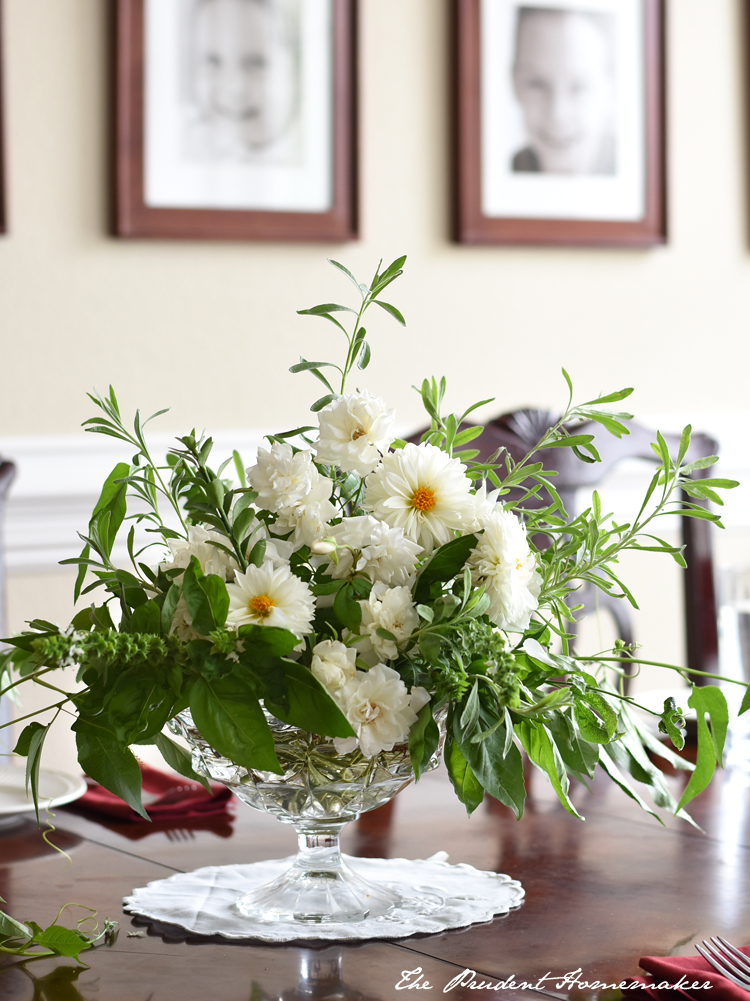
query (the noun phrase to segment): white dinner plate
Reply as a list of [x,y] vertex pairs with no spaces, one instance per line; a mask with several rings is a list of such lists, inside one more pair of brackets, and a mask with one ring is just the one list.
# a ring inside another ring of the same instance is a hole
[[[46,807],[54,807],[69,803],[77,799],[85,793],[87,786],[83,777],[45,769],[41,769],[39,775],[39,802],[40,810]],[[25,768],[6,765],[0,767],[0,822],[11,816],[34,811],[33,798],[26,792],[25,781]]]

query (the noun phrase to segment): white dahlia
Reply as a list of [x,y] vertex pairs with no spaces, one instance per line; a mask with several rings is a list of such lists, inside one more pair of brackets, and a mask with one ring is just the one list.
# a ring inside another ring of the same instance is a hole
[[390,750],[397,744],[407,740],[410,728],[416,720],[418,711],[430,700],[430,694],[423,688],[412,688],[410,694],[396,671],[382,664],[378,664],[366,672],[360,671],[336,694],[337,701],[356,734],[356,738],[335,738],[334,743],[339,753],[346,753],[354,749],[358,744],[365,757],[371,757],[383,750]]
[[276,627],[286,629],[298,636],[302,636],[310,632],[315,609],[315,601],[308,586],[298,578],[285,566],[274,568],[272,564],[266,563],[259,567],[251,566],[243,573],[236,573],[234,583],[227,584],[230,600],[230,606],[226,624],[228,628],[236,628],[248,624]]
[[530,550],[525,529],[515,514],[499,507],[484,521],[484,532],[479,538],[476,548],[472,550],[468,562],[474,582],[484,584],[490,603],[488,614],[491,620],[502,629],[521,632],[528,626],[532,612],[537,608],[542,579],[536,568],[536,559]]
[[395,418],[395,411],[386,409],[383,399],[372,396],[367,390],[336,399],[319,412],[320,434],[315,446],[318,462],[325,465],[337,466],[344,472],[355,471],[362,477],[372,471],[380,460],[380,454],[386,451],[393,438],[392,430]]
[[395,528],[402,528],[407,537],[421,544],[428,553],[436,545],[443,545],[452,539],[454,530],[465,531],[470,530],[474,514],[473,496],[470,492],[471,482],[465,474],[465,468],[457,458],[452,458],[435,446],[425,443],[420,445],[408,444],[402,449],[387,453],[378,467],[367,477],[364,507],[377,517]]
[[404,536],[403,528],[392,528],[387,524],[369,515],[345,518],[330,530],[330,537],[335,541],[338,564],[332,562],[327,572],[335,579],[346,579],[354,572],[364,573],[372,580],[394,585],[405,585],[414,572],[416,563],[422,547]]
[[248,483],[258,492],[258,506],[278,515],[274,528],[276,534],[294,533],[292,540],[295,547],[312,544],[323,534],[328,522],[335,514],[335,509],[329,500],[333,487],[333,481],[321,475],[313,462],[312,451],[305,450],[294,453],[289,444],[274,442],[270,450],[259,447],[256,465],[247,470]]
[[[361,631],[363,639],[359,645],[366,660],[369,652],[374,652],[374,662],[392,660],[398,656],[399,649],[403,647],[419,624],[419,617],[416,611],[411,592],[408,587],[401,586],[390,588],[378,581],[373,587],[368,599],[360,602],[362,613]],[[395,642],[381,637],[376,631],[381,628],[387,630],[395,637]]]
[[348,648],[342,642],[334,640],[323,640],[314,646],[311,667],[312,673],[332,695],[339,691],[345,684],[355,676],[356,670],[355,666],[356,652],[353,648]]
[[501,509],[497,507],[500,494],[499,490],[493,490],[488,495],[487,490],[486,482],[483,482],[481,486],[477,488],[473,497],[474,511],[474,519],[470,531],[475,532],[483,530],[487,521],[488,521],[492,514]]

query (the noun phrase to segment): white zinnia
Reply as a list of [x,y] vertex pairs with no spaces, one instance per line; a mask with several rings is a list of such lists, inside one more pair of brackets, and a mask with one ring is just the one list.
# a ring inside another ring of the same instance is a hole
[[472,550],[468,562],[475,583],[483,583],[490,601],[488,612],[490,619],[502,629],[521,632],[528,626],[532,612],[538,607],[538,598],[543,580],[536,570],[536,559],[530,550],[525,529],[515,514],[498,507],[484,522],[484,532],[479,538],[476,548]]
[[337,466],[344,472],[354,471],[363,477],[373,470],[393,439],[392,429],[395,419],[395,411],[386,409],[383,399],[372,396],[367,390],[335,399],[319,413],[320,433],[315,447],[318,462],[325,465]]
[[396,671],[379,663],[367,672],[357,671],[355,675],[336,695],[337,701],[356,734],[356,738],[335,738],[334,743],[340,754],[354,750],[358,743],[365,757],[371,757],[383,750],[391,750],[394,746],[407,740],[410,728],[416,721],[418,712],[430,699],[429,693],[423,688],[412,688],[411,695]]
[[332,562],[327,572],[335,579],[346,579],[356,572],[364,573],[372,580],[394,585],[406,585],[413,573],[418,557],[423,547],[404,537],[403,528],[392,528],[387,524],[368,515],[345,518],[330,530],[330,537],[335,540],[338,565]]
[[230,600],[230,605],[226,623],[228,628],[237,628],[243,625],[252,624],[286,629],[300,637],[310,632],[315,609],[315,601],[308,586],[284,566],[274,568],[272,564],[266,563],[260,567],[250,566],[244,573],[237,573],[233,584],[227,584]]
[[382,462],[368,478],[364,507],[377,517],[392,526],[402,528],[407,537],[421,544],[428,553],[434,544],[443,545],[452,539],[454,530],[465,531],[471,527],[474,513],[473,498],[470,492],[471,484],[459,459],[450,457],[438,447],[425,443],[418,445],[410,443],[402,449],[387,453]]
[[356,670],[355,666],[356,652],[353,648],[347,648],[344,643],[336,640],[323,640],[314,646],[311,667],[312,673],[332,695],[339,691],[343,686],[355,676]]
[[[375,583],[368,599],[360,602],[362,613],[361,633],[364,637],[361,646],[366,659],[370,649],[375,653],[375,661],[394,660],[419,624],[419,620],[409,587],[402,586],[390,588],[381,583]],[[395,642],[381,637],[376,633],[379,628],[385,629],[395,637]]]
[[293,542],[297,548],[302,545],[310,545],[323,535],[329,521],[335,514],[335,509],[329,500],[333,487],[333,481],[321,476],[313,461],[311,449],[294,452],[291,446],[285,443],[274,442],[271,449],[259,448],[256,465],[247,470],[248,483],[258,492],[258,506],[279,516],[273,528],[278,535],[293,531]]

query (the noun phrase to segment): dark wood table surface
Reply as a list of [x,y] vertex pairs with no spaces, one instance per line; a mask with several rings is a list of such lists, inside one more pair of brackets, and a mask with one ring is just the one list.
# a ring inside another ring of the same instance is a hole
[[[239,803],[234,819],[172,832],[135,825],[109,827],[67,809],[57,810],[55,842],[71,856],[72,863],[47,847],[32,820],[0,832],[0,894],[15,917],[48,923],[64,902],[77,901],[121,922],[117,944],[84,954],[89,969],[77,969],[74,960],[44,960],[28,964],[11,963],[0,971],[0,1001],[74,1001],[81,998],[102,1001],[291,1001],[298,998],[382,1001],[415,996],[397,988],[403,972],[420,968],[434,993],[415,997],[436,997],[464,969],[476,970],[477,981],[497,982],[510,976],[535,983],[546,973],[561,974],[581,968],[583,980],[613,982],[637,973],[641,955],[694,954],[693,943],[718,932],[737,944],[750,942],[750,858],[749,775],[736,771],[722,774],[693,806],[705,834],[669,817],[663,828],[604,779],[590,792],[578,787],[574,799],[587,821],[578,821],[559,807],[542,776],[534,774],[525,817],[518,823],[501,805],[487,799],[470,820],[452,793],[442,769],[403,791],[389,808],[367,815],[344,832],[344,850],[353,855],[423,858],[444,849],[452,860],[506,873],[522,882],[527,895],[522,907],[490,923],[431,936],[347,945],[235,943],[159,933],[147,927],[142,937],[128,937],[138,927],[121,909],[121,897],[147,882],[204,865],[248,862],[291,854],[295,849],[294,830]],[[450,991],[453,999],[542,997],[531,992],[480,990],[466,986]],[[582,990],[583,996],[603,998],[618,993]]]

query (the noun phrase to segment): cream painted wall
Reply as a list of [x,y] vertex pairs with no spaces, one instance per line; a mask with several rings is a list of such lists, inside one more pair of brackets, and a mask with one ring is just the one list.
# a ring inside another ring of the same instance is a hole
[[[107,30],[104,0],[5,0],[5,28],[10,234],[0,240],[0,436],[73,434],[91,411],[84,392],[114,382],[125,410],[173,408],[162,430],[289,427],[305,421],[317,383],[286,371],[299,355],[336,351],[332,327],[294,314],[298,308],[348,295],[348,285],[324,261],[333,255],[367,277],[379,258],[409,254],[407,270],[391,295],[409,320],[406,334],[383,313],[372,319],[373,358],[367,386],[397,407],[401,424],[417,426],[422,418],[410,385],[428,374],[448,373],[451,405],[496,395],[487,415],[523,405],[560,406],[564,401],[560,365],[570,370],[582,399],[625,384],[638,387],[633,405],[638,413],[747,412],[747,318],[750,294],[741,62],[741,0],[668,0],[669,246],[646,252],[459,247],[449,241],[449,0],[360,0],[360,30],[362,240],[345,246],[123,241],[107,236],[108,168]],[[656,660],[680,658],[680,582],[667,560],[658,569],[633,567],[629,581],[652,611],[641,624],[639,637]],[[32,615],[69,619],[69,573],[14,573],[9,583],[9,623],[16,629]],[[750,536],[724,539],[720,557],[729,562],[737,550],[750,557]],[[61,761],[68,765],[72,748],[60,746]]]
[[459,247],[448,240],[449,168],[448,0],[361,0],[362,241],[346,246],[256,245],[116,240],[107,235],[107,45],[104,2],[100,0],[6,0],[10,235],[0,241],[0,435],[73,432],[90,411],[85,391],[114,381],[125,407],[174,408],[164,429],[196,423],[210,427],[280,426],[303,420],[315,383],[285,371],[301,352],[335,350],[333,327],[295,315],[295,309],[348,294],[347,283],[324,262],[333,253],[367,276],[380,256],[410,255],[406,273],[391,294],[410,322],[405,336],[384,313],[373,320],[374,361],[368,374],[370,387],[393,401],[406,423],[421,420],[411,384],[426,374],[448,372],[455,404],[495,394],[500,410],[526,404],[560,405],[564,395],[559,370],[564,363],[584,395],[624,383],[638,386],[634,407],[643,412],[745,409],[746,379],[744,357],[750,278],[745,221],[739,0],[670,0],[669,7],[669,163],[670,245],[648,252]]

